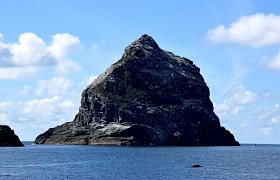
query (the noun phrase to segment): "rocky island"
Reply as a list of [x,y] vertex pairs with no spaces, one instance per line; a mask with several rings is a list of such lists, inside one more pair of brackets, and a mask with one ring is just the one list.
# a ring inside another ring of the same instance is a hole
[[14,132],[9,126],[5,125],[0,125],[0,147],[3,146],[24,146],[19,139],[17,135],[16,136]]
[[209,89],[204,81],[199,68],[189,59],[175,55],[168,51],[162,50],[158,45],[153,38],[145,34],[128,46],[120,59],[96,79],[82,92],[80,109],[72,122],[68,122],[62,125],[48,130],[37,137],[34,143],[39,144],[71,144],[94,145],[125,145],[148,146],[152,145],[159,146],[236,146],[239,144],[230,132],[220,125],[219,119],[213,111],[213,105],[209,97],[210,95]]

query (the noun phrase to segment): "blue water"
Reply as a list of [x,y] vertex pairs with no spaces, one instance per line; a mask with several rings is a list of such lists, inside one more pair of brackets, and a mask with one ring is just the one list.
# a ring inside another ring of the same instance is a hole
[[[0,179],[98,179],[280,179],[280,145],[260,145],[257,147],[250,145],[243,145],[240,147],[117,147],[95,146],[62,146],[36,145],[26,144],[26,146],[18,148],[12,147],[8,147],[0,148]],[[202,168],[191,168],[195,164],[200,164]]]

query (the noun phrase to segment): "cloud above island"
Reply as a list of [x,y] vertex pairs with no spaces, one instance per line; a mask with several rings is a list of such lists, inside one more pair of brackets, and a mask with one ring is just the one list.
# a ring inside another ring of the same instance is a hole
[[3,34],[0,33],[0,79],[18,79],[26,76],[30,76],[40,70],[44,67],[54,67],[58,72],[65,73],[79,70],[82,68],[77,64],[69,57],[68,57],[71,52],[81,46],[79,38],[67,33],[56,34],[52,36],[52,40],[50,44],[47,44],[43,39],[39,37],[34,33],[28,32],[20,35],[17,43],[7,43],[5,42]]
[[232,23],[227,27],[224,25],[220,25],[215,28],[207,31],[206,39],[213,43],[234,43],[255,48],[259,48],[274,45],[280,44],[280,16],[273,14],[267,14],[257,13],[253,15],[243,16],[236,21]]

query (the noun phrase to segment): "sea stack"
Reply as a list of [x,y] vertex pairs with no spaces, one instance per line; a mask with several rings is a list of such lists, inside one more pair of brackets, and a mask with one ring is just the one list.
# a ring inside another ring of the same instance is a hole
[[78,113],[72,121],[48,130],[44,133],[38,136],[35,141],[36,144],[72,144],[95,145],[108,145],[165,146],[237,146],[239,144],[230,132],[220,125],[219,119],[213,111],[213,105],[209,97],[210,95],[209,89],[204,81],[199,68],[189,59],[175,55],[173,53],[161,49],[152,37],[145,34],[125,48],[123,56],[95,80],[83,91],[81,98],[81,105]]
[[19,139],[19,138],[9,126],[5,125],[0,125],[0,147],[7,146],[24,146]]

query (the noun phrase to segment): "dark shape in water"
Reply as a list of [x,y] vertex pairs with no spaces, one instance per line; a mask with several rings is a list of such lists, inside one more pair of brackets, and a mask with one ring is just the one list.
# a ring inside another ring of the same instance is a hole
[[126,48],[122,58],[109,68],[95,80],[83,91],[81,99],[81,105],[78,113],[73,121],[50,129],[36,138],[35,144],[73,144],[96,145],[129,145],[148,146],[152,145],[161,146],[197,146],[208,145],[230,146],[239,145],[231,133],[221,126],[218,118],[213,111],[213,105],[209,98],[210,94],[209,89],[204,81],[199,68],[195,66],[191,60],[175,55],[168,51],[162,50],[157,44],[152,37],[145,34],[131,44]]
[[16,136],[14,132],[9,126],[5,125],[0,125],[0,147],[3,146],[24,146],[19,139],[17,135]]
[[196,168],[203,167],[201,165],[197,164],[193,165],[192,164],[192,168]]

